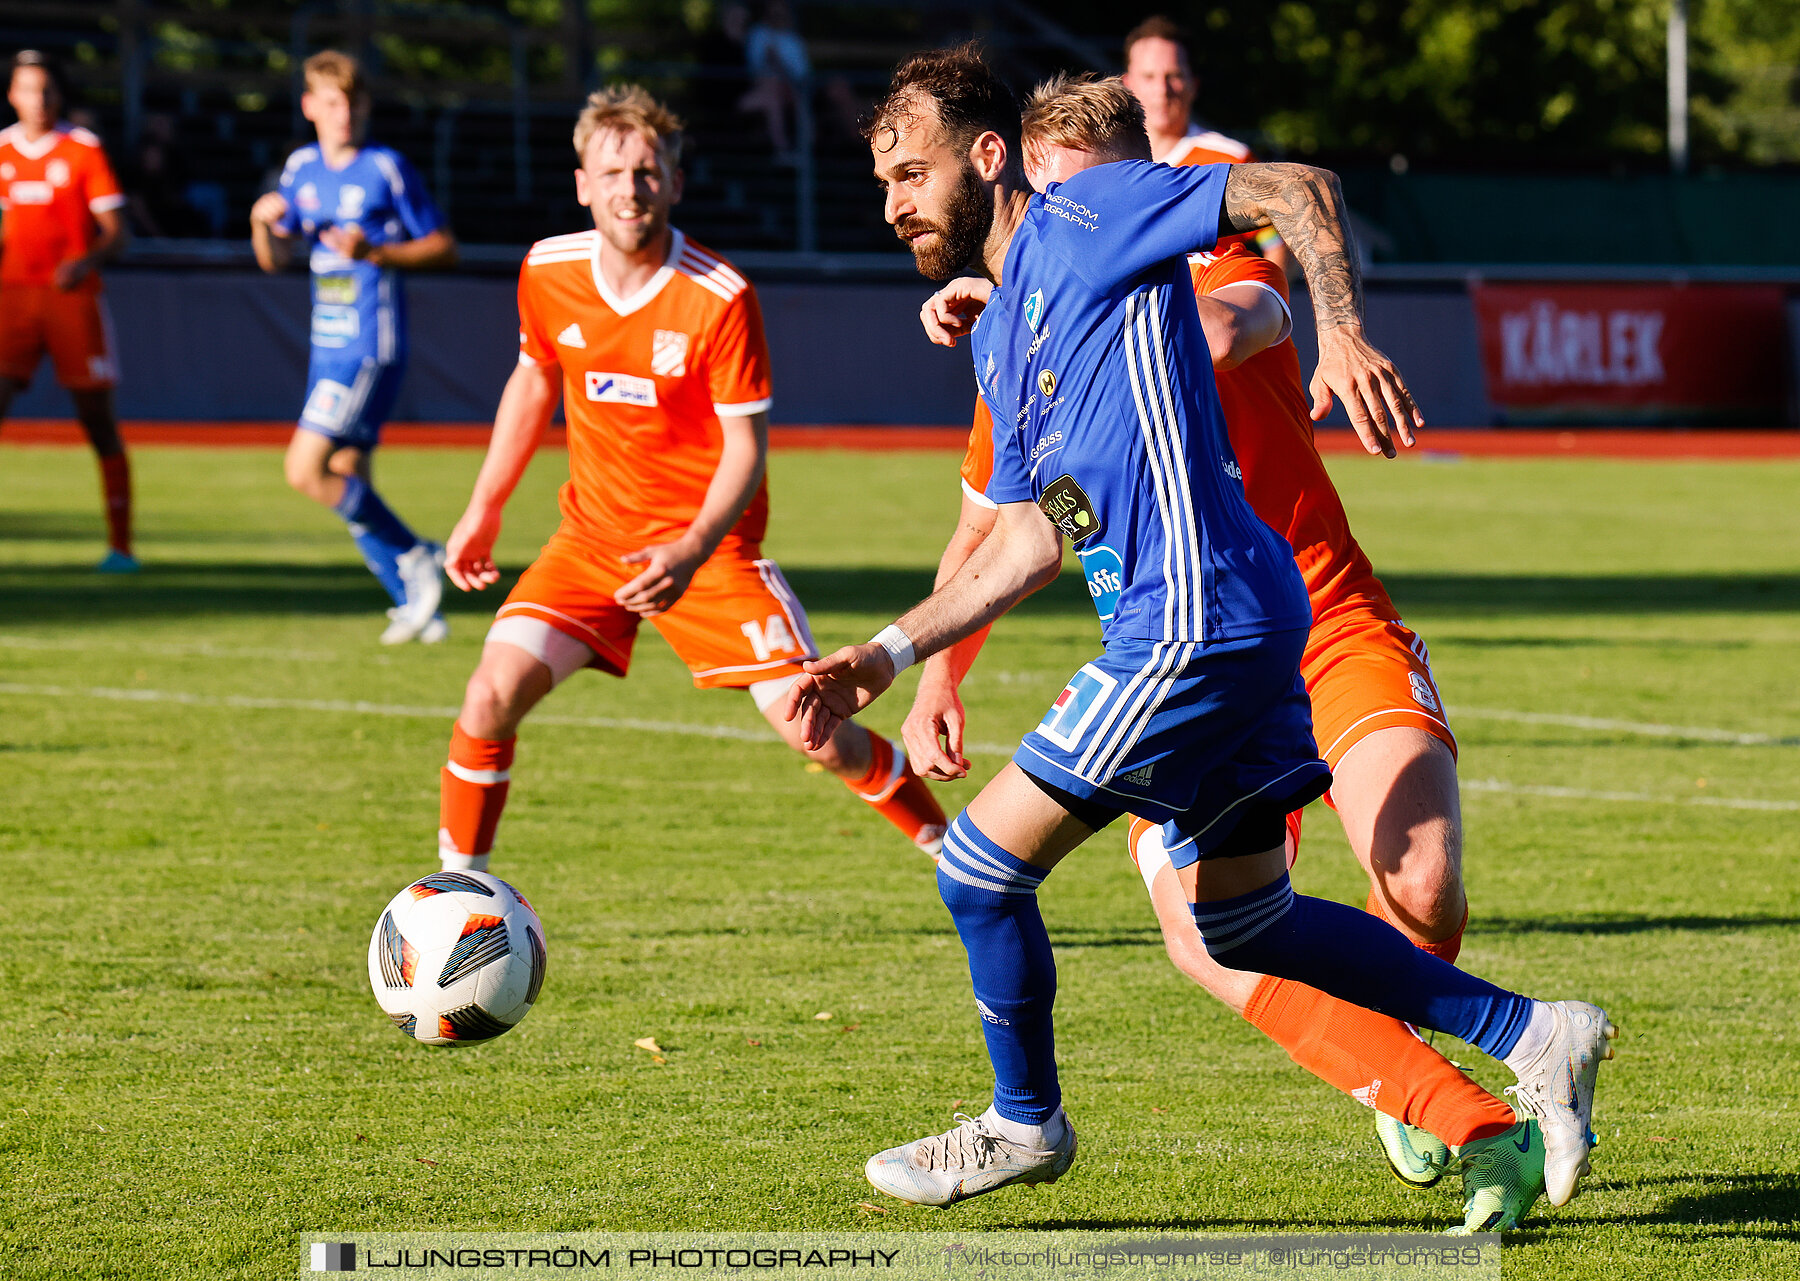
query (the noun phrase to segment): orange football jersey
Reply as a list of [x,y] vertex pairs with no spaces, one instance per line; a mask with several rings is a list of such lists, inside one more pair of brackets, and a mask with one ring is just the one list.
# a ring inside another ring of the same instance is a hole
[[1173,165],[1201,165],[1219,163],[1253,163],[1255,158],[1250,148],[1237,140],[1211,130],[1198,130],[1187,135],[1162,159],[1162,163]]
[[[98,138],[86,129],[63,124],[31,143],[22,127],[16,124],[0,131],[0,204],[4,241],[0,254],[0,284],[51,285],[58,264],[88,253],[99,229],[93,215],[123,207],[125,200]],[[90,274],[79,289],[90,292],[100,289],[98,273]]]
[[[1248,145],[1212,130],[1198,130],[1188,134],[1162,159],[1162,163],[1177,166],[1254,163],[1256,158]],[[1270,227],[1257,232],[1225,237],[1219,241],[1219,250],[1236,245],[1266,249],[1281,242],[1278,234]]]
[[[767,345],[755,290],[728,262],[675,231],[669,259],[649,283],[629,298],[618,298],[606,284],[599,267],[600,234],[593,230],[543,240],[533,246],[521,270],[518,294],[521,363],[561,366],[572,475],[560,494],[565,527],[609,549],[630,550],[680,537],[699,511],[722,454],[721,416],[749,416],[769,409],[771,392]],[[767,517],[766,480],[724,543],[752,547],[763,538]]]
[[[1315,628],[1336,611],[1365,605],[1387,619],[1399,616],[1350,529],[1348,519],[1316,446],[1296,349],[1288,336],[1232,369],[1214,373],[1232,447],[1242,469],[1246,496],[1254,512],[1291,542],[1311,600]],[[1203,296],[1230,285],[1250,283],[1272,290],[1287,304],[1288,290],[1284,274],[1270,262],[1238,246],[1224,252],[1191,256],[1190,267],[1196,293]],[[961,473],[965,493],[983,506],[993,506],[983,495],[992,471],[992,418],[979,398]]]
[[[1311,599],[1315,625],[1328,621],[1334,610],[1363,602],[1390,619],[1399,617],[1350,529],[1347,514],[1318,452],[1298,356],[1291,337],[1284,337],[1229,371],[1215,371],[1218,392],[1233,449],[1242,469],[1246,496],[1253,510],[1290,541]],[[1254,283],[1278,293],[1285,306],[1289,291],[1282,270],[1257,255],[1240,249],[1225,253],[1195,255],[1189,260],[1196,293],[1203,296],[1233,284]]]

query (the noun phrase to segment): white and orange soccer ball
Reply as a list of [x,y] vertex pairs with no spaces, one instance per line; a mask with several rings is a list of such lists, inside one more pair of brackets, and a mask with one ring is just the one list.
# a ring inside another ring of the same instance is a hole
[[377,1001],[404,1036],[432,1046],[460,1045],[496,1038],[522,1020],[539,998],[547,960],[542,924],[525,898],[509,884],[484,872],[440,872],[421,878],[396,894],[380,915],[371,940],[368,958],[369,978]]

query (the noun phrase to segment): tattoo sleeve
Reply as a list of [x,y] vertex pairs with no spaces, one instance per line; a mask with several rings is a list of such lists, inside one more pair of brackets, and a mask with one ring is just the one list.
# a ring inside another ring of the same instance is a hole
[[1221,213],[1220,235],[1246,232],[1272,225],[1291,249],[1303,269],[1321,331],[1348,325],[1360,327],[1363,320],[1363,298],[1359,264],[1338,179],[1331,171],[1294,163],[1232,164],[1227,180]]

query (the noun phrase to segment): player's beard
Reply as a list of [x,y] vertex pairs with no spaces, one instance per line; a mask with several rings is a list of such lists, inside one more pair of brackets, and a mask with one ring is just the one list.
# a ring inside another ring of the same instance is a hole
[[657,241],[668,227],[668,217],[666,211],[648,210],[649,215],[632,227],[623,226],[615,220],[609,218],[601,228],[602,234],[617,252],[628,254],[639,253]]
[[956,188],[938,222],[916,217],[895,224],[896,235],[903,239],[921,232],[935,233],[935,239],[928,245],[909,242],[920,274],[933,281],[947,281],[977,265],[992,226],[994,214],[992,205],[973,166],[964,162]]

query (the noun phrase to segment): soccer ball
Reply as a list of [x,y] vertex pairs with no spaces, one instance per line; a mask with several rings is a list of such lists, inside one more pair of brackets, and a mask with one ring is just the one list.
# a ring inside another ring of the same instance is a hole
[[542,925],[527,900],[505,881],[483,872],[441,872],[421,878],[398,893],[383,910],[371,938],[368,959],[369,978],[377,1001],[403,1035],[431,1046],[459,1045],[495,1038],[520,1022],[538,999],[547,962]]

